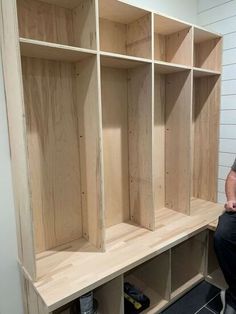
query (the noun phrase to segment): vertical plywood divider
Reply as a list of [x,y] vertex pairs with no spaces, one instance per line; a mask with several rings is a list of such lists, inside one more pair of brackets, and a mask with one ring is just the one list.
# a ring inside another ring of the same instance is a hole
[[154,138],[153,143],[153,173],[154,195],[154,206],[155,210],[165,207],[165,146],[165,98],[166,100],[165,85],[166,81],[165,76],[157,73],[155,73],[154,90],[155,94],[154,95],[154,128],[153,133],[154,131],[153,138]]
[[166,162],[165,173],[166,189],[165,193],[166,197],[166,207],[167,207],[186,214],[190,214],[190,191],[191,173],[190,169],[191,161],[191,131],[191,118],[192,96],[192,71],[185,71],[183,72],[168,74],[166,77],[166,129],[165,154]]
[[76,83],[77,91],[76,95],[78,108],[79,132],[80,144],[80,164],[81,178],[82,202],[83,236],[89,240],[89,242],[99,248],[104,248],[104,225],[103,192],[103,184],[102,151],[102,140],[101,117],[101,106],[98,80],[100,79],[98,73],[99,60],[96,56],[85,59],[76,65]]
[[193,146],[194,151],[193,166],[193,196],[199,198],[214,202],[217,200],[217,184],[218,162],[218,148],[219,126],[220,84],[220,76],[208,76],[210,77],[197,78],[194,82],[194,114],[193,118],[194,126],[194,133],[193,137],[194,141]]
[[[27,152],[24,105],[21,76],[21,72],[18,37],[18,29],[16,15],[16,3],[13,1],[0,1],[0,34],[1,60],[3,67],[3,71],[7,109],[10,141],[11,155],[11,163],[13,179],[14,198],[16,211],[18,246],[18,252],[20,261],[24,265],[32,279],[36,279],[36,267],[34,241],[33,220],[31,206],[30,191],[28,179],[29,176],[27,158]],[[11,74],[17,72],[17,76]]]
[[145,65],[129,70],[128,89],[128,116],[129,162],[130,190],[130,205],[131,219],[142,226],[154,231],[154,216],[153,193],[152,159],[152,152],[153,112],[152,89],[152,65]]

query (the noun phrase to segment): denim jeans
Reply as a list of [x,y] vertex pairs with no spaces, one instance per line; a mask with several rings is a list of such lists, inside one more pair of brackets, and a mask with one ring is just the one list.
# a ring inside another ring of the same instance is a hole
[[220,216],[218,225],[216,231],[214,235],[214,246],[216,254],[219,264],[229,288],[227,289],[226,294],[226,303],[228,304],[236,310],[236,212],[225,212]]

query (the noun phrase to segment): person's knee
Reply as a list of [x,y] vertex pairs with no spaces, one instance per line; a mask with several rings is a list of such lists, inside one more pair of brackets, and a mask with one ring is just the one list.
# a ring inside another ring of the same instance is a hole
[[214,235],[214,242],[218,244],[222,244],[225,241],[231,241],[233,237],[235,231],[232,229],[235,229],[235,225],[234,221],[232,221],[231,217],[226,214],[222,214],[224,215],[220,216],[218,225]]

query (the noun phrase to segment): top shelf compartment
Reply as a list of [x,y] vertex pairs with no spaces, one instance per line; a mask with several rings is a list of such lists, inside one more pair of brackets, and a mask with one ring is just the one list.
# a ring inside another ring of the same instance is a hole
[[100,37],[100,48],[102,51],[115,53],[149,59],[152,59],[151,50],[151,13],[147,11],[137,8],[115,0],[99,0],[99,15]]
[[192,66],[192,30],[191,25],[160,15],[154,13],[154,56],[155,60],[184,65],[188,66]]
[[194,65],[197,69],[198,68],[215,71],[221,71],[222,45],[222,39],[219,34],[212,33],[203,29],[196,27],[194,27]]
[[61,0],[57,1],[53,0],[17,0],[17,4],[19,28],[20,37],[53,43],[97,50],[96,35],[96,23],[95,0]]

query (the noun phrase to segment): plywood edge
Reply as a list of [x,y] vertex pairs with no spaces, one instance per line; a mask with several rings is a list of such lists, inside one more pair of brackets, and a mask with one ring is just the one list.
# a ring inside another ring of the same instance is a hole
[[221,75],[221,71],[217,71],[205,69],[194,67],[193,68],[193,77],[195,78],[207,76],[218,75],[218,76]]

